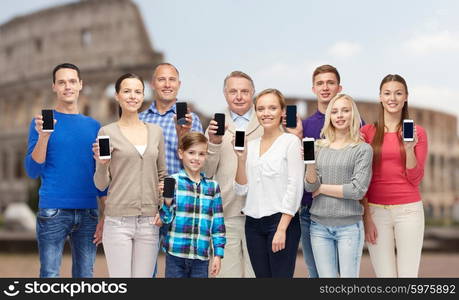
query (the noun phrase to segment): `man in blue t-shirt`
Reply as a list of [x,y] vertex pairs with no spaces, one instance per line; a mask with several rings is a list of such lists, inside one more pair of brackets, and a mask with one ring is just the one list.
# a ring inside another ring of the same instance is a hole
[[[312,92],[317,96],[318,110],[313,115],[302,121],[298,117],[297,128],[287,128],[287,131],[296,135],[301,139],[305,137],[312,137],[316,139],[320,139],[320,133],[324,124],[325,118],[325,114],[328,104],[332,98],[341,92],[342,88],[340,84],[340,76],[336,68],[330,65],[323,65],[316,68],[313,73],[312,80]],[[300,212],[301,235],[301,239],[304,259],[307,266],[310,278],[317,278],[318,274],[315,263],[311,245],[310,233],[309,228],[311,223],[309,210],[313,201],[311,193],[304,191]]]
[[105,197],[106,193],[97,190],[93,181],[95,162],[93,158],[92,145],[96,139],[100,124],[92,118],[79,114],[77,103],[82,84],[79,68],[73,64],[65,63],[54,67],[52,88],[56,95],[56,103],[53,111],[54,119],[54,132],[43,132],[43,120],[41,115],[37,115],[32,121],[30,125],[27,154],[25,158],[25,167],[28,175],[33,178],[41,178],[41,186],[39,192],[39,210],[37,216],[37,238],[40,260],[40,277],[58,277],[60,272],[61,259],[65,241],[69,238],[72,254],[72,277],[92,277],[96,253],[96,246],[100,241],[100,235],[96,240],[96,227],[98,223],[98,211],[97,196]]

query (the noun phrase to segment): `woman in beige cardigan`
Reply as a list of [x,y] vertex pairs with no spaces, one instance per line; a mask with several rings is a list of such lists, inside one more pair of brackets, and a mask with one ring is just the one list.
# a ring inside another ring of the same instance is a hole
[[157,227],[159,198],[158,185],[166,175],[166,170],[164,150],[164,140],[161,128],[156,125],[139,121],[138,112],[144,100],[144,84],[142,78],[134,74],[128,73],[120,77],[115,84],[116,94],[115,98],[121,108],[121,115],[118,121],[100,128],[99,135],[110,136],[110,145],[111,159],[100,159],[98,143],[93,144],[94,157],[97,163],[94,178],[96,187],[101,190],[108,188],[108,195],[105,203],[101,203],[103,215],[98,225],[95,237],[96,244],[102,241],[107,261],[109,277],[147,277],[151,279],[159,248],[159,227]]

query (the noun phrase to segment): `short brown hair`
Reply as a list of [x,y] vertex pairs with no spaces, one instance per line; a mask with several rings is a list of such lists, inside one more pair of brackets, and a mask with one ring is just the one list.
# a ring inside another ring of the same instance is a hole
[[283,95],[280,91],[276,89],[270,88],[271,89],[266,89],[260,92],[256,97],[254,101],[255,108],[256,108],[257,100],[263,96],[267,94],[272,94],[276,96],[277,96],[280,105],[282,110],[286,107],[285,98]]
[[250,82],[254,92],[255,90],[254,83],[251,77],[247,74],[241,71],[232,71],[230,74],[225,77],[224,82],[223,89],[227,88],[226,87],[227,80],[234,77],[237,78],[244,78],[248,80]]
[[206,144],[207,146],[208,140],[202,133],[198,132],[189,132],[182,137],[179,142],[179,149],[183,151],[187,150],[191,147],[196,144]]
[[326,64],[327,65],[322,65],[316,68],[313,73],[312,80],[312,81],[314,85],[314,80],[317,75],[324,73],[332,73],[336,76],[338,84],[340,84],[340,77],[339,73],[336,68],[330,65]]

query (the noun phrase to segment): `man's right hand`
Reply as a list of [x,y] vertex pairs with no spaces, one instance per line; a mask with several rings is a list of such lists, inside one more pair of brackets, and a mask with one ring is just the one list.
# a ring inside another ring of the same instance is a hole
[[[43,129],[43,122],[44,124],[43,118],[41,114],[37,114],[34,119],[35,121],[35,129],[40,137],[49,138],[52,132],[44,132]],[[54,119],[54,124],[56,124],[57,120]]]
[[[221,144],[223,139],[223,135],[216,135],[216,134],[218,127],[218,122],[213,119],[212,119],[209,124],[208,129],[209,138],[209,142],[213,144]],[[228,126],[226,124],[225,127],[225,132]]]

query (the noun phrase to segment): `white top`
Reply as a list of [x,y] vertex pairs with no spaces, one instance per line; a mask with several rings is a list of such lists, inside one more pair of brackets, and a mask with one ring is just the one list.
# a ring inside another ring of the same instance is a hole
[[247,160],[246,165],[247,179],[248,183],[245,185],[241,185],[235,182],[234,185],[235,192],[239,195],[243,195],[247,194],[246,202],[243,212],[248,216],[255,218],[259,218],[272,215],[279,212],[294,216],[300,206],[303,193],[303,183],[305,167],[301,153],[301,140],[296,136],[289,133],[284,133],[278,137],[267,151],[260,157],[260,147],[261,137],[251,141],[247,144]]
[[146,149],[147,145],[134,145],[137,150],[140,154],[141,155],[143,155]]

